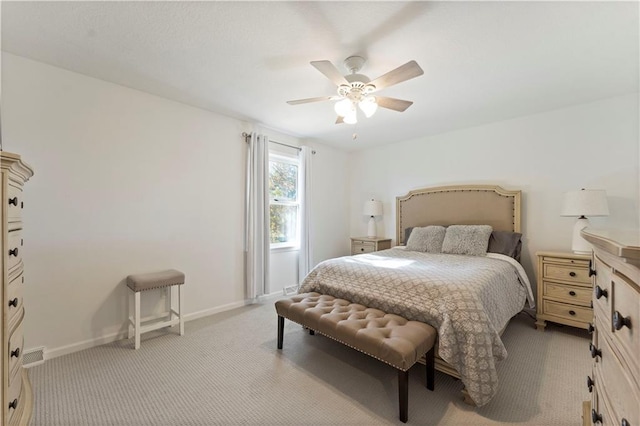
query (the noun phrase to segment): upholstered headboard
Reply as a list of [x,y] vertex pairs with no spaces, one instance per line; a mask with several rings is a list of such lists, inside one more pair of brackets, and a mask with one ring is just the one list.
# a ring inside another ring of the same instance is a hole
[[482,224],[491,225],[494,230],[499,230],[520,232],[521,196],[521,191],[509,191],[498,186],[482,185],[461,185],[436,187],[413,190],[406,195],[396,197],[396,238],[397,244],[405,244],[404,237],[406,228],[411,227],[433,225],[473,224]]

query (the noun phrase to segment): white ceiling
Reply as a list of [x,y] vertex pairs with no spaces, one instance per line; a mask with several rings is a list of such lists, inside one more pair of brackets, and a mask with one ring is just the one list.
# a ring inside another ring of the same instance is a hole
[[[612,96],[639,91],[639,2],[185,2],[2,2],[2,50],[202,108],[263,125],[299,137],[321,140],[347,150],[370,147],[540,112]],[[380,109],[370,120],[362,117],[357,125],[336,125],[331,101],[290,107],[286,100],[335,94],[335,86],[308,63],[313,60],[331,60],[344,74],[343,59],[356,53],[369,59],[362,72],[372,79],[414,58],[425,71],[425,75],[378,92],[382,95],[415,101],[405,113]]]

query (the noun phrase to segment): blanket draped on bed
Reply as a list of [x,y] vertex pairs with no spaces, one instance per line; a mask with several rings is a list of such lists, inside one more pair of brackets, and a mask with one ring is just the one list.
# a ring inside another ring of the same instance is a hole
[[310,272],[301,285],[299,292],[304,293],[313,291],[341,298],[413,320],[424,322],[436,328],[439,335],[439,355],[459,372],[470,396],[479,407],[488,403],[497,392],[498,380],[495,363],[507,357],[507,353],[498,332],[507,325],[510,318],[522,310],[528,292],[521,283],[515,268],[505,260],[480,256],[469,256],[445,254],[432,254],[405,250],[391,249],[374,253],[330,259],[319,264]]

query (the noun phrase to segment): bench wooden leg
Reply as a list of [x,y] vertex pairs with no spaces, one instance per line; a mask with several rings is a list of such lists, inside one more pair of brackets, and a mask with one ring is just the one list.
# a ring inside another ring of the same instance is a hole
[[284,317],[280,316],[278,316],[278,329],[277,346],[278,350],[283,348],[283,341],[284,321]]
[[429,390],[434,391],[435,365],[435,351],[434,347],[425,355],[426,361],[426,386]]
[[406,423],[408,419],[408,370],[406,371],[398,370],[398,378],[399,400],[399,417],[402,422]]

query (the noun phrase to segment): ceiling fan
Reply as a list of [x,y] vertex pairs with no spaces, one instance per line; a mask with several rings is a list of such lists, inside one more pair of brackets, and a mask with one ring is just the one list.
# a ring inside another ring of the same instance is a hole
[[358,73],[366,61],[362,56],[352,56],[345,59],[344,64],[351,74],[343,76],[340,72],[330,61],[326,60],[309,62],[320,72],[337,85],[337,95],[302,99],[287,101],[288,104],[292,105],[331,100],[338,100],[333,107],[338,116],[335,124],[344,123],[353,124],[357,122],[357,105],[368,119],[376,112],[377,108],[381,107],[401,112],[405,111],[413,102],[389,97],[373,96],[372,94],[385,88],[419,76],[424,73],[418,64],[413,60],[371,81],[367,76]]

